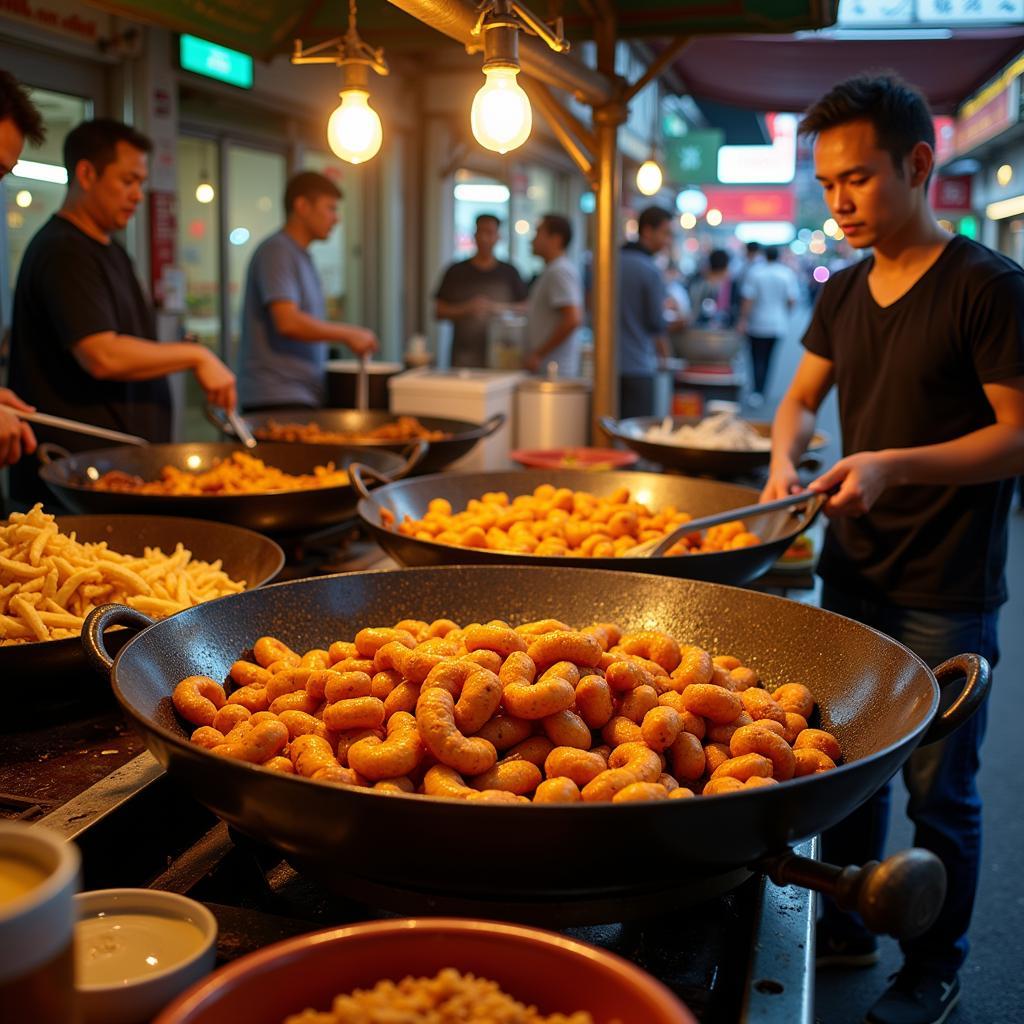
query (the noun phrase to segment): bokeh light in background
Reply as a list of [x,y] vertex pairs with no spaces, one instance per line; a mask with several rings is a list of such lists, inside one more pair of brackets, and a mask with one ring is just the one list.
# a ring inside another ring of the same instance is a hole
[[23,208],[27,208],[31,205],[33,197],[31,191],[24,189],[17,192],[15,197],[15,201],[18,207]]
[[580,197],[579,204],[581,212],[585,214],[593,214],[596,208],[596,195],[591,191],[584,191]]
[[708,210],[705,216],[708,225],[715,227],[722,223],[723,216],[720,210],[713,208]]
[[212,184],[205,182],[201,182],[196,188],[195,193],[195,197],[198,202],[202,204],[209,204],[215,197],[215,190]]
[[814,280],[820,284],[827,282],[830,276],[830,272],[828,268],[820,264],[819,266],[815,267],[812,273]]
[[250,233],[248,229],[243,227],[239,227],[232,230],[229,235],[229,240],[232,245],[239,246],[243,245],[249,241]]
[[528,234],[530,230],[530,225],[528,221],[524,219],[520,219],[515,222],[514,229],[517,234],[522,235]]
[[1013,169],[1011,165],[1007,164],[1003,164],[996,170],[996,178],[999,185],[1004,186],[1008,185],[1012,179],[1013,175]]
[[834,237],[836,233],[839,229],[837,221],[833,218],[828,218],[823,225],[823,230],[824,234],[830,237]]
[[684,212],[679,219],[680,225],[683,229],[688,230],[692,229],[696,226],[697,220],[696,216],[690,212]]
[[703,215],[708,205],[707,197],[701,190],[692,188],[681,191],[676,198],[676,208],[682,214],[689,213],[697,217]]

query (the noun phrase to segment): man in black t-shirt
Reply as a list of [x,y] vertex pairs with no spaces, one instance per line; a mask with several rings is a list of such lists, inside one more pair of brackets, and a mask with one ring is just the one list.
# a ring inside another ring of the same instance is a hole
[[492,316],[505,310],[521,309],[528,291],[515,267],[496,258],[493,253],[499,239],[500,225],[498,218],[490,214],[482,214],[477,218],[475,237],[477,252],[471,259],[449,265],[435,294],[435,314],[438,320],[451,320],[453,324],[451,367],[482,367],[486,365],[488,323]]
[[[141,436],[154,443],[171,440],[171,398],[166,376],[177,371],[191,370],[211,403],[230,410],[235,406],[235,377],[210,350],[192,343],[156,343],[153,317],[127,254],[110,235],[125,228],[142,199],[150,141],[121,122],[102,119],[80,124],[68,134],[63,148],[69,189],[61,209],[34,235],[23,256],[15,289],[11,342],[11,386],[41,411]],[[53,501],[36,476],[35,460],[25,458],[11,471],[11,496],[20,502]],[[39,440],[54,440],[73,451],[96,447],[97,442],[77,434],[40,429]]]
[[[942,230],[927,204],[926,189],[934,164],[934,127],[926,104],[917,92],[893,76],[855,78],[836,87],[807,113],[800,130],[815,136],[815,169],[832,214],[854,249],[872,249],[872,256],[834,275],[823,290],[804,341],[806,351],[775,417],[770,480],[762,497],[776,498],[800,486],[795,467],[811,435],[817,410],[833,384],[838,390],[844,457],[810,486],[823,493],[838,488],[825,507],[831,521],[818,570],[824,581],[822,606],[871,625],[905,644],[933,667],[955,653],[978,652],[996,664],[998,607],[1006,600],[1004,569],[1012,478],[1024,471],[1024,273],[1018,265],[976,243]],[[975,780],[987,709],[985,705],[948,738],[915,751],[904,771],[917,845],[930,849],[944,862],[949,883],[937,923],[921,936],[903,942],[904,966],[866,1017],[871,1024],[939,1024],[956,1004],[980,862],[981,803]],[[823,837],[823,857],[840,865],[881,857],[890,802],[887,787]],[[827,902],[818,937],[819,964],[865,966],[878,960],[877,944],[860,923]]]

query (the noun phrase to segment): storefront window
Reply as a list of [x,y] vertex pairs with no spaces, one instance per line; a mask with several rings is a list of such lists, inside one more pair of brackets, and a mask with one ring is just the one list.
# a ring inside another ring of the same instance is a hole
[[66,174],[63,161],[63,143],[70,130],[92,115],[92,101],[79,97],[41,89],[29,89],[31,98],[42,114],[47,133],[46,139],[40,147],[26,142],[18,170],[4,178],[3,189],[8,244],[7,265],[9,285],[13,289],[24,251],[32,237],[61,206],[66,194]]
[[227,354],[230,363],[235,366],[240,342],[241,317],[247,271],[252,255],[259,244],[284,224],[284,214],[282,206],[287,174],[286,161],[283,154],[230,143],[228,147],[227,204],[226,230],[227,234],[228,288],[230,343]]
[[212,140],[185,136],[179,138],[177,154],[178,216],[178,245],[179,261],[186,274],[186,302],[185,329],[194,334],[215,352],[220,352],[221,320],[221,300],[219,262],[219,223],[222,186],[217,143]]
[[510,203],[510,191],[507,185],[495,179],[477,174],[469,169],[459,169],[455,174],[454,197],[454,247],[452,255],[454,260],[470,259],[475,254],[475,221],[478,216],[486,213],[498,217],[502,224],[501,237],[494,253],[499,260],[509,261],[509,238],[513,228],[509,225]]

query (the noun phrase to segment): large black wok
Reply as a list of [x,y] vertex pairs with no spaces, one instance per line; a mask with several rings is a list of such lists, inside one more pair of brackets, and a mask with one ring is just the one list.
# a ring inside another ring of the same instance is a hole
[[758,491],[737,485],[660,474],[625,472],[589,472],[585,470],[547,470],[434,475],[386,485],[369,493],[363,479],[375,476],[354,463],[351,472],[354,485],[364,497],[358,504],[359,515],[373,532],[380,546],[400,564],[409,566],[467,564],[558,566],[609,568],[741,585],[764,574],[816,516],[822,503],[817,501],[795,512],[787,511],[770,513],[747,524],[764,540],[760,545],[721,552],[652,558],[589,558],[508,554],[486,549],[461,547],[409,537],[383,525],[380,511],[387,507],[395,516],[396,526],[404,517],[423,518],[431,499],[442,497],[450,501],[454,510],[464,509],[470,499],[479,498],[484,492],[505,491],[512,497],[531,492],[542,483],[605,495],[627,486],[632,497],[654,510],[670,504],[697,517],[757,503]]
[[[427,442],[427,450],[414,469],[415,476],[439,472],[467,453],[480,441],[490,436],[501,427],[507,417],[502,413],[497,413],[482,424],[459,420],[424,416],[414,417],[428,430],[445,432],[449,437]],[[364,434],[397,421],[398,415],[381,410],[327,409],[295,409],[261,413],[250,413],[243,417],[251,432],[258,437],[270,422],[281,424],[315,424],[325,431]],[[345,441],[345,446],[361,450],[380,449],[401,453],[408,449],[409,441],[391,441],[368,438],[354,438]],[[230,424],[211,410],[215,424],[226,433],[231,433]]]
[[[621,441],[645,459],[680,472],[728,479],[746,475],[768,466],[770,459],[770,450],[754,451],[721,450],[675,445],[647,438],[647,430],[666,422],[662,417],[638,417],[617,421],[607,416],[600,419],[601,427],[609,436]],[[685,425],[694,426],[701,422],[701,417],[672,417],[671,422],[673,431]],[[827,435],[815,433],[808,447],[808,453],[817,452],[828,443]],[[771,422],[750,422],[751,426],[762,436],[767,438],[771,436]]]
[[[400,907],[443,897],[501,907],[500,915],[555,916],[565,924],[582,919],[622,920],[625,907],[667,910],[672,900],[698,900],[739,883],[766,857],[787,853],[790,844],[837,823],[895,773],[918,743],[943,737],[972,714],[988,692],[988,665],[976,655],[962,656],[932,672],[910,651],[868,627],[815,608],[758,593],[705,583],[597,570],[472,567],[448,567],[349,574],[277,585],[227,598],[149,626],[122,650],[112,668],[113,690],[158,760],[202,802],[243,832],[271,844],[328,887],[377,901],[391,886],[406,889]],[[717,652],[733,654],[757,668],[770,687],[796,679],[806,681],[820,702],[822,725],[838,735],[849,762],[830,772],[736,795],[640,805],[482,805],[324,785],[224,759],[190,743],[168,697],[178,680],[195,672],[224,680],[233,661],[261,635],[273,634],[300,651],[352,636],[364,625],[443,616],[464,623],[500,617],[516,623],[554,616],[580,626],[599,620],[615,620],[627,629],[658,627]],[[931,856],[918,851],[890,870],[869,875],[858,904],[881,927],[920,926],[942,901],[942,868]],[[774,860],[772,875],[784,885],[793,877],[833,891],[855,889],[851,873],[839,878],[813,861]],[[110,605],[92,614],[85,640],[92,656],[110,666],[100,635],[111,622],[145,626],[145,616]],[[883,883],[922,868],[929,879],[923,893],[894,906]],[[966,672],[969,678],[954,704],[938,718],[939,686]]]
[[[108,471],[118,470],[150,480],[157,479],[163,466],[171,465],[190,472],[202,471],[243,448],[240,444],[222,442],[163,444],[140,447],[121,446],[83,452],[58,458],[40,469],[40,476],[62,503],[77,513],[130,513],[198,517],[269,533],[295,533],[333,525],[352,514],[357,498],[351,484],[297,491],[283,491],[233,495],[175,496],[98,491],[90,484]],[[413,466],[424,446],[417,443],[408,461],[389,451],[357,450],[343,446],[262,443],[252,453],[269,465],[294,474],[311,473],[316,466],[331,462],[343,468],[356,458],[370,463],[384,478],[397,479]]]
[[[117,515],[58,516],[57,523],[63,533],[74,531],[81,542],[107,542],[112,551],[141,555],[146,547],[158,547],[170,555],[180,541],[199,560],[211,562],[221,559],[223,569],[232,579],[244,581],[251,590],[275,578],[284,564],[284,553],[273,540],[252,531],[228,524],[176,517]],[[104,676],[96,673],[84,654],[82,643],[77,637],[58,640],[0,646],[0,691],[8,688],[26,703],[51,708],[62,702],[90,701],[108,693]],[[108,645],[119,650],[131,635],[129,631],[112,631],[107,638]]]

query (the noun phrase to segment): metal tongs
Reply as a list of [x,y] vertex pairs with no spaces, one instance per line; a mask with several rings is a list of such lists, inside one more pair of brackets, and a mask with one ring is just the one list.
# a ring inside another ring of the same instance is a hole
[[257,445],[257,441],[248,426],[244,418],[238,413],[237,409],[233,409],[225,413],[228,422],[231,426],[237,438],[239,439],[246,449],[253,450]]
[[774,501],[745,506],[698,518],[682,524],[661,538],[645,542],[626,551],[623,557],[646,558],[661,556],[682,538],[695,532],[738,519],[745,519],[789,508],[816,500],[821,504],[828,498],[827,494],[806,490]]
[[103,439],[116,443],[144,446],[150,443],[142,437],[49,414],[38,412],[28,412],[12,407],[5,407],[5,409],[25,421],[36,424]]

